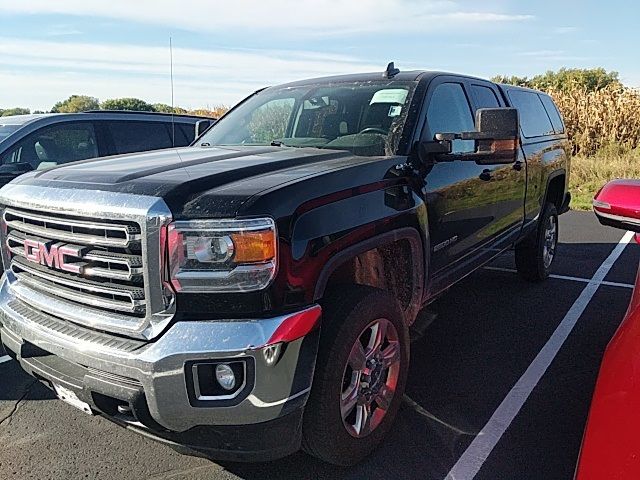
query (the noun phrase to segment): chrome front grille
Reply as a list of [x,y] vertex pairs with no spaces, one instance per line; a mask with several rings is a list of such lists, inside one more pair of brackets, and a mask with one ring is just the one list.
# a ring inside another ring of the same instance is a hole
[[113,224],[82,220],[58,218],[43,214],[6,209],[4,213],[4,219],[8,228],[13,229],[30,234],[52,239],[79,243],[85,245],[95,245],[109,247],[119,247],[128,248],[135,244],[140,245],[140,226],[131,225]]
[[153,338],[167,325],[175,310],[174,295],[162,281],[165,229],[171,219],[169,210],[160,198],[96,191],[60,189],[17,184],[4,187],[0,193],[0,208],[4,205],[2,212],[2,231],[3,259],[11,291],[18,300],[43,312],[82,326],[143,339]]
[[[132,223],[110,223],[73,219],[41,214],[14,209],[5,209],[4,220],[6,227],[6,245],[10,253],[10,268],[19,281],[40,292],[91,307],[128,313],[142,318],[146,313],[146,301],[144,288],[143,259],[140,239],[141,227]],[[57,253],[63,245],[68,252],[62,259]]]

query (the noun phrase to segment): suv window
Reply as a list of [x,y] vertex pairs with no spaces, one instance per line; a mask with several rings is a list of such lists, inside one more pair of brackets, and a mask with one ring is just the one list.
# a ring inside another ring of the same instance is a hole
[[73,161],[95,158],[99,156],[93,124],[86,122],[66,122],[41,129],[29,135],[19,142],[7,153],[1,159],[2,165],[13,164],[22,164],[25,168],[28,164],[33,169],[42,169]]
[[[469,103],[461,84],[455,83],[444,83],[437,86],[432,95],[427,112],[427,122],[431,137],[438,133],[457,133],[469,131],[473,131],[475,126]],[[475,142],[472,140],[453,140],[453,146],[452,153],[470,153],[475,151]]]
[[533,92],[510,90],[509,97],[514,105],[519,111],[520,119],[520,123],[523,135],[528,138],[537,137],[552,134],[554,131],[550,120],[538,94]]
[[471,93],[473,97],[475,103],[478,109],[483,108],[496,108],[500,107],[500,103],[493,89],[485,86],[479,85],[471,85]]
[[[176,123],[176,146],[186,146],[190,145],[195,139],[195,123]],[[180,145],[178,143],[181,137],[178,133],[178,129],[182,133],[184,144]]]
[[106,123],[114,145],[116,154],[121,154],[159,149],[172,147],[173,143],[171,139],[171,130],[170,126],[163,122],[127,121],[108,121]]
[[553,101],[550,96],[541,93],[540,97],[543,104],[548,114],[553,126],[554,131],[559,134],[564,132],[564,125],[561,117],[556,105]]

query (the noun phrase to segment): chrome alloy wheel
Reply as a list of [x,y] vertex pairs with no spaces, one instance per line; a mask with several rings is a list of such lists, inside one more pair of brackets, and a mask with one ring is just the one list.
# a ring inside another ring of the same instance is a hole
[[555,254],[557,243],[557,234],[558,230],[557,225],[557,217],[553,215],[549,217],[545,230],[545,237],[543,247],[543,259],[545,268],[548,269],[553,261]]
[[343,423],[350,435],[357,438],[365,437],[378,427],[384,418],[394,397],[400,373],[400,363],[401,355],[399,337],[396,327],[387,319],[382,318],[373,321],[363,330],[353,345],[343,374],[340,406]]

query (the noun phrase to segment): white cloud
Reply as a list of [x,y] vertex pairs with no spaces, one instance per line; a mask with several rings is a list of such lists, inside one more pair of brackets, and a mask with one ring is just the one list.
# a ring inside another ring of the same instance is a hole
[[[151,102],[170,102],[169,53],[167,47],[147,47],[129,44],[124,45],[25,40],[0,36],[0,73],[0,94],[0,106],[20,105],[36,109],[49,109],[55,102],[72,94],[88,94],[103,99],[124,96],[135,96]],[[351,56],[303,51],[261,50],[208,50],[173,48],[176,104],[188,107],[222,104],[233,104],[256,89],[264,86],[305,78],[343,73],[382,70],[385,65],[375,65]]]
[[293,32],[306,35],[349,34],[367,32],[395,32],[436,30],[456,26],[491,25],[498,23],[526,21],[534,17],[526,14],[515,14],[464,8],[453,1],[441,0],[367,0],[348,1],[342,0],[235,0],[227,2],[200,0],[175,0],[160,2],[156,0],[120,0],[98,1],[76,0],[32,0],[26,1],[0,0],[0,11],[24,14],[58,14],[100,17],[166,26],[202,32],[218,32],[226,30],[262,30],[284,35]]
[[578,32],[579,28],[575,26],[560,26],[562,27],[557,27],[554,29],[556,33],[561,34],[568,34]]
[[83,32],[69,25],[63,24],[58,24],[56,25],[52,25],[45,30],[45,35],[50,36],[57,37],[61,36],[78,35],[83,33]]

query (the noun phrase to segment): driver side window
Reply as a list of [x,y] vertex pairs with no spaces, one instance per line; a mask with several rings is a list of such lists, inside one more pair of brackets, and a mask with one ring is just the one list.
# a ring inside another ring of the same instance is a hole
[[[457,133],[475,130],[475,123],[472,116],[471,109],[463,88],[461,84],[457,83],[444,83],[437,86],[434,91],[430,101],[427,113],[427,121],[430,140],[433,140],[434,135],[438,133]],[[471,140],[453,140],[453,146],[452,153],[473,153],[475,150],[475,141]]]

